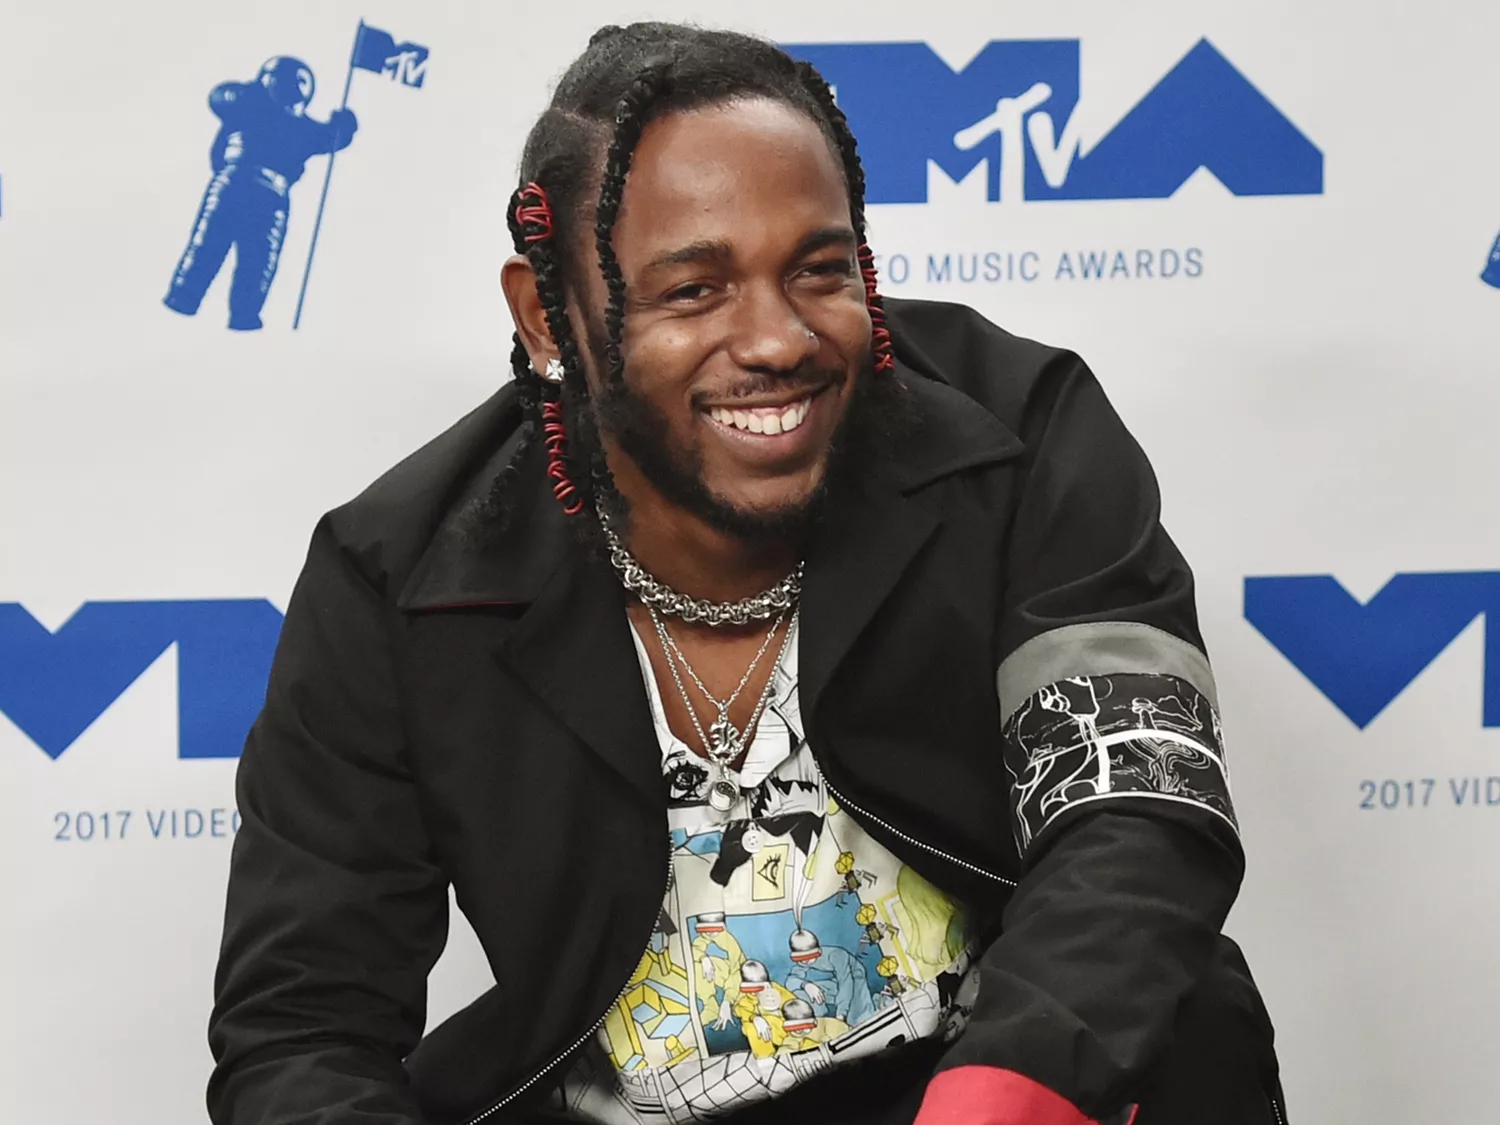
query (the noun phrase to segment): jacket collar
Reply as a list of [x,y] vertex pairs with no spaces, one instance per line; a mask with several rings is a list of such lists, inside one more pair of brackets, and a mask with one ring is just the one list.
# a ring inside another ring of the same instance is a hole
[[[500,541],[480,547],[469,532],[464,513],[488,491],[491,482],[510,458],[514,443],[506,440],[474,475],[448,511],[398,597],[398,607],[406,612],[483,605],[532,605],[564,564],[583,551],[541,471],[541,446],[534,444],[522,478],[538,482],[530,493],[522,496],[511,530]],[[875,511],[859,511],[864,506],[882,509],[940,479],[964,470],[1011,459],[1023,451],[1021,440],[976,401],[936,379],[920,375],[898,362],[897,373],[915,398],[918,423],[894,461],[874,467],[869,478],[831,504],[827,530],[841,533],[867,527]],[[870,545],[879,548],[879,535]]]
[[[482,550],[468,536],[460,513],[487,488],[514,446],[507,441],[481,470],[441,524],[398,599],[398,608],[409,613],[489,606],[516,606],[520,620],[499,642],[497,656],[545,702],[553,713],[653,800],[660,800],[659,754],[622,592],[608,563],[579,543],[537,463],[526,467],[538,485],[523,500],[504,539]],[[988,411],[958,391],[898,364],[897,373],[915,398],[917,424],[896,457],[834,493],[809,545],[801,608],[800,688],[802,709],[810,724],[818,699],[846,653],[889,595],[942,518],[920,495],[924,487],[954,473],[1010,459],[1023,451],[1022,443]]]

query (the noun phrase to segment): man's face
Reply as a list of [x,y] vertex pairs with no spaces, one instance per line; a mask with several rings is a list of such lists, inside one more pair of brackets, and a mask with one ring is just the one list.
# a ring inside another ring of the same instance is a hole
[[615,475],[628,495],[632,463],[636,477],[678,505],[742,535],[787,526],[809,507],[827,475],[832,440],[869,358],[871,332],[842,171],[823,132],[805,115],[776,102],[755,98],[667,116],[648,125],[635,152],[613,241],[628,293],[623,344],[624,386],[603,386],[602,315],[606,293],[596,267],[588,271],[586,320],[591,390]]

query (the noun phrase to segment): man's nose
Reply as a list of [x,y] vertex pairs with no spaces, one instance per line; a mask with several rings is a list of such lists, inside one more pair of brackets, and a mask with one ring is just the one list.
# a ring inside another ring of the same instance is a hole
[[745,369],[790,372],[818,353],[819,345],[817,337],[789,299],[779,282],[750,285],[743,289],[737,302],[729,351],[736,363]]

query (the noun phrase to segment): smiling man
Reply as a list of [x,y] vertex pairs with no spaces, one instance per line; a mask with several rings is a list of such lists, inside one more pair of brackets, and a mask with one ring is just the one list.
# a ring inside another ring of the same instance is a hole
[[[1076,355],[1013,337],[960,306],[880,300],[866,240],[862,173],[847,125],[823,79],[770,44],[740,35],[655,24],[601,30],[565,75],[528,141],[508,215],[517,250],[502,275],[517,332],[513,383],[320,524],[290,606],[267,697],[239,767],[240,812],[211,1040],[217,1061],[208,1100],[219,1125],[400,1125],[555,1120],[614,1125],[720,1120],[1003,1125],[1283,1125],[1270,1025],[1238,949],[1220,934],[1243,864],[1189,570],[1161,526],[1151,468]],[[445,942],[449,887],[484,945],[495,985],[424,1036],[426,979]]]

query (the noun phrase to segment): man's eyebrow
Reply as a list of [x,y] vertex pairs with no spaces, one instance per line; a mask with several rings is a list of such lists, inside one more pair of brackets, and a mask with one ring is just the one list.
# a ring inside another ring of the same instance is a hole
[[[721,263],[731,261],[735,255],[732,246],[723,240],[702,240],[656,255],[641,268],[643,274],[680,265],[699,263]],[[812,232],[801,240],[792,256],[800,258],[830,246],[842,246],[852,251],[856,247],[857,237],[851,228],[843,226],[832,226]]]
[[726,242],[715,240],[702,240],[663,253],[653,258],[642,267],[642,274],[674,266],[702,262],[723,262],[733,259],[733,248]]
[[815,231],[804,238],[793,256],[802,257],[830,246],[841,246],[852,251],[856,249],[857,237],[852,228],[844,226],[832,226]]

